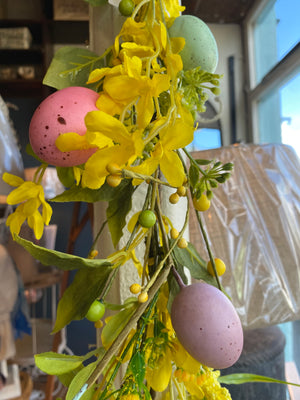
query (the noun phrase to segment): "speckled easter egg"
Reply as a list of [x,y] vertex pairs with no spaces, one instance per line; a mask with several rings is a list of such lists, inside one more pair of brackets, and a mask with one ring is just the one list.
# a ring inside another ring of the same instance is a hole
[[170,37],[183,37],[185,40],[185,45],[183,49],[180,53],[183,63],[183,70],[189,70],[200,66],[204,70],[213,73],[217,67],[218,59],[218,51],[215,39],[209,27],[200,19],[195,16],[189,15],[182,15],[175,19],[174,23],[169,29]]
[[243,331],[239,317],[231,301],[217,288],[203,282],[199,282],[194,284],[182,287],[172,303],[171,318],[173,327],[179,340],[188,353],[201,363],[207,366],[217,369],[222,369],[232,366],[239,358],[243,348]]
[[38,107],[35,111],[31,120],[29,128],[29,137],[31,146],[36,155],[45,162],[56,166],[69,167],[85,163],[90,156],[95,152],[95,149],[75,150],[74,151],[62,152],[56,147],[55,142],[58,136],[64,133],[71,132],[75,132],[81,135],[85,135],[86,129],[84,121],[85,116],[89,111],[97,110],[96,103],[98,96],[96,92],[90,89],[82,87],[69,87],[60,90],[47,97]]

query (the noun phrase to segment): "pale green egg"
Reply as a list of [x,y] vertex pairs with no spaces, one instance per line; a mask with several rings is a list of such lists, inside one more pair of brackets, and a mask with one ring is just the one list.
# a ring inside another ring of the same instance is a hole
[[200,66],[204,70],[213,73],[217,67],[218,59],[218,51],[215,39],[209,27],[200,19],[191,15],[183,15],[177,18],[176,18],[173,24],[169,29],[170,37],[183,37],[186,41],[185,46],[180,53],[183,63],[183,69],[186,70],[192,69]]

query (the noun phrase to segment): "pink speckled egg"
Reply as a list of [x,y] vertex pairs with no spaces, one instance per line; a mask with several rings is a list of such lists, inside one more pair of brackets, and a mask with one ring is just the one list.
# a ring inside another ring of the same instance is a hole
[[203,282],[199,282],[194,284],[182,287],[172,303],[171,316],[173,327],[179,340],[188,353],[201,363],[209,367],[217,369],[221,369],[229,367],[237,361],[242,351],[243,345],[243,332],[241,323],[238,315],[230,300],[218,289],[210,285]]
[[89,111],[97,110],[96,101],[98,98],[98,93],[90,89],[82,87],[69,87],[60,90],[47,97],[38,107],[35,111],[31,120],[29,128],[29,139],[33,150],[38,157],[45,162],[56,166],[69,167],[85,163],[90,156],[94,153],[96,149],[74,150],[75,151],[62,152],[56,147],[55,142],[58,136],[63,133],[71,132],[75,132],[81,135],[85,135],[86,129],[84,121],[85,116]]

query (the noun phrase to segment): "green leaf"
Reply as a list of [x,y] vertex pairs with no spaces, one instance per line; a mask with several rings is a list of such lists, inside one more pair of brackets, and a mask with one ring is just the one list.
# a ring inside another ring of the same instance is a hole
[[62,193],[51,199],[49,200],[52,202],[86,202],[91,203],[101,201],[101,189],[95,190],[87,188],[83,188],[79,187],[76,185],[74,185]]
[[104,347],[108,347],[116,338],[126,325],[135,311],[138,305],[137,301],[131,305],[133,307],[128,307],[122,310],[118,313],[112,316],[104,327],[102,331],[101,337]]
[[105,301],[104,300],[104,304],[106,308],[107,309],[108,309],[116,311],[120,311],[120,310],[125,308],[132,307],[133,303],[136,303],[136,297],[130,297],[125,300],[124,304],[117,304],[109,303]]
[[89,202],[89,203],[103,201],[110,201],[118,197],[125,187],[129,184],[127,180],[123,180],[118,187],[114,188],[110,186],[106,183],[100,188],[95,190],[86,187],[82,188],[75,185],[69,189],[59,195],[55,197],[50,200],[52,202],[70,202],[74,201]]
[[72,381],[79,371],[80,372],[84,367],[84,366],[82,363],[79,367],[71,371],[64,373],[65,374],[56,375],[59,380],[65,387],[69,387]]
[[139,387],[140,388],[141,388],[145,377],[146,369],[145,361],[144,357],[140,352],[136,352],[131,359],[130,364],[130,368],[133,374],[135,380]]
[[240,384],[252,382],[276,383],[290,385],[300,387],[300,385],[299,384],[283,381],[268,377],[264,376],[247,373],[237,373],[233,374],[221,376],[218,379],[219,382],[225,384]]
[[107,3],[107,0],[83,0],[85,1],[91,5],[91,6],[95,7],[100,6]]
[[142,391],[143,389],[145,400],[152,400],[152,397],[149,391],[149,390],[145,384],[142,384],[141,387]]
[[192,163],[189,169],[189,176],[191,187],[194,188],[197,183],[199,179],[200,173],[199,174],[199,169],[193,164]]
[[92,70],[96,68],[100,68],[104,66],[103,60],[96,53],[84,48],[78,48],[71,46],[66,46],[59,49],[54,56],[44,78],[43,82],[44,84],[58,89],[62,89],[71,86],[84,86],[92,89],[96,86],[88,85],[86,84],[89,75]]
[[131,180],[125,180],[126,185],[123,185],[117,193],[117,195],[114,199],[110,201],[106,212],[107,214],[108,224],[112,240],[114,246],[116,246],[123,234],[122,232],[124,227],[126,224],[126,217],[132,206],[132,197],[134,190],[134,188],[131,183]]
[[60,181],[65,187],[69,187],[73,185],[74,183],[75,177],[74,179],[73,167],[56,167],[57,173],[57,175]]
[[34,258],[38,260],[43,264],[47,266],[54,266],[62,270],[73,270],[85,268],[96,269],[98,268],[105,269],[110,273],[112,264],[105,259],[88,259],[58,251],[54,250],[47,249],[43,247],[37,245],[28,240],[24,239],[17,235],[14,235],[14,240],[29,252]]
[[41,160],[34,152],[30,143],[29,142],[26,146],[25,150],[28,155],[34,158],[40,162],[42,164],[45,162]]
[[212,284],[212,281],[216,280],[207,272],[206,263],[201,257],[198,253],[194,246],[189,242],[186,248],[182,249],[177,246],[173,249],[173,254],[177,262],[183,266],[187,267],[190,271],[191,275],[194,279],[200,280],[201,279],[208,282]]
[[72,282],[64,293],[58,304],[57,311],[57,316],[53,332],[57,332],[72,321],[75,320],[79,320],[84,318],[92,302],[100,296],[103,290],[107,280],[112,270],[110,267],[105,267],[101,268],[87,268],[77,271]]
[[[73,379],[79,371],[80,372],[84,367],[83,363],[78,367],[70,371],[60,375],[56,374],[56,375],[60,381],[65,387],[69,387]],[[92,357],[95,356],[98,358],[98,362],[103,357],[105,353],[105,349],[102,347],[94,350],[81,357],[83,362],[88,360]]]
[[212,163],[213,160],[200,159],[196,159],[194,160],[198,163],[196,164],[203,165],[210,165],[208,164]]
[[81,365],[85,358],[81,356],[73,356],[64,354],[60,354],[53,352],[47,352],[35,355],[35,362],[37,367],[42,371],[50,375],[61,375],[76,369]]
[[[90,376],[95,369],[98,363],[98,360],[94,362],[89,364],[80,371],[73,379],[70,385],[66,396],[66,400],[73,400],[83,387]],[[90,388],[85,391],[84,392],[80,398],[80,400],[87,400],[91,399],[95,392],[94,391],[94,387],[93,384]]]

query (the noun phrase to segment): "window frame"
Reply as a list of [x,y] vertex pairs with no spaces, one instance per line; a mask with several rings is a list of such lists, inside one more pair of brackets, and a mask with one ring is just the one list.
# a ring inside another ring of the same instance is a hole
[[290,52],[273,67],[263,78],[257,85],[256,82],[255,72],[254,29],[254,23],[263,11],[273,0],[256,0],[243,22],[242,30],[243,34],[243,41],[245,52],[245,91],[246,101],[247,129],[246,136],[248,142],[259,143],[258,104],[261,99],[271,91],[277,87],[281,86],[300,71],[300,42],[297,43]]

